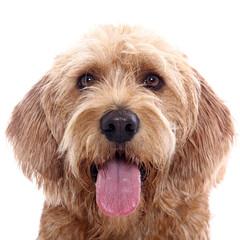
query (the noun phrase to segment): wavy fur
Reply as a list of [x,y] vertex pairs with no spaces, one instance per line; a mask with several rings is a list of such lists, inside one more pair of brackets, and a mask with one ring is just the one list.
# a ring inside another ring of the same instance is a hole
[[[139,27],[117,26],[99,26],[80,41],[77,47],[57,57],[53,67],[32,89],[14,109],[7,131],[8,138],[13,145],[16,157],[25,175],[30,179],[36,179],[38,186],[42,186],[46,196],[46,200],[42,215],[38,240],[118,239],[201,240],[209,240],[209,214],[208,199],[211,188],[223,178],[227,159],[234,137],[234,129],[229,111],[198,72],[189,65],[185,55],[151,32]],[[125,217],[109,217],[100,212],[96,204],[95,187],[90,174],[90,167],[93,162],[99,167],[117,151],[124,151],[127,158],[136,160],[140,165],[144,164],[150,174],[142,184],[140,204],[135,212]],[[117,145],[108,141],[101,133],[99,123],[102,116],[107,112],[118,108],[129,109],[137,115],[141,123],[139,131],[131,141],[123,145]],[[146,73],[156,73],[164,79],[165,85],[161,90],[153,91],[143,86],[142,80]],[[76,88],[77,78],[86,73],[92,73],[98,80],[94,86],[80,91]]]

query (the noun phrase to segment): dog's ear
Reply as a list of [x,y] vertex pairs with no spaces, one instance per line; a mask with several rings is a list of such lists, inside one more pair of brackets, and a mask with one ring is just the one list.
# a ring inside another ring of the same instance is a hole
[[231,116],[228,109],[213,91],[211,88],[199,73],[193,68],[193,73],[201,85],[197,123],[195,128],[192,134],[187,141],[184,146],[175,157],[172,168],[172,173],[177,174],[180,178],[193,179],[198,179],[198,181],[204,182],[209,180],[214,184],[220,181],[223,177],[225,170],[227,157],[231,146],[233,142],[235,133]]
[[44,180],[50,180],[54,181],[60,178],[62,174],[62,162],[59,158],[57,152],[58,145],[53,136],[48,126],[41,101],[44,90],[49,81],[47,74],[28,92],[24,98],[15,108],[12,114],[12,116],[6,132],[7,137],[13,146],[16,157],[24,174],[30,179],[35,178],[39,186],[41,185]]

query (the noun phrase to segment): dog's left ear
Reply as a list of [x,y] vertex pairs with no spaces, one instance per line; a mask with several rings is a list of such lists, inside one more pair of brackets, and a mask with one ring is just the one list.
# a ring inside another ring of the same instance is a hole
[[26,95],[22,101],[16,106],[13,112],[6,134],[13,146],[16,157],[24,174],[30,179],[35,178],[40,187],[44,180],[56,180],[60,178],[62,174],[62,162],[57,153],[58,144],[52,134],[46,120],[46,116],[42,104],[43,92],[49,82],[49,77],[46,75],[36,84],[33,87]]
[[231,116],[228,109],[218,97],[200,74],[193,68],[193,73],[201,85],[198,114],[196,127],[184,146],[175,157],[172,168],[173,173],[181,178],[190,179],[197,179],[202,182],[210,180],[214,184],[219,182],[223,177],[229,152],[234,139],[235,132]]

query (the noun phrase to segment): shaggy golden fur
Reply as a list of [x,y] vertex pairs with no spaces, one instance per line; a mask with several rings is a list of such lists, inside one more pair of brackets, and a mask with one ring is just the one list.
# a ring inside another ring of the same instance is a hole
[[[13,145],[16,157],[24,174],[30,179],[35,179],[39,187],[43,187],[46,198],[42,215],[38,240],[122,239],[181,240],[209,240],[209,210],[208,199],[211,188],[222,179],[225,171],[227,157],[234,138],[234,129],[229,111],[197,71],[190,66],[185,55],[151,32],[139,27],[117,26],[100,26],[84,37],[74,49],[58,56],[51,70],[37,83],[14,109],[7,131],[8,138]],[[123,217],[110,217],[101,212],[96,204],[96,188],[89,169],[94,162],[97,167],[103,166],[105,159],[109,159],[117,152],[124,153],[128,161],[144,166],[148,176],[142,181],[140,202],[136,210],[130,215]],[[110,142],[100,131],[99,121],[105,113],[119,108],[133,111],[140,119],[140,128],[132,140],[121,144]],[[164,82],[164,86],[157,91],[145,87],[143,80],[148,73],[158,75]],[[96,79],[92,85],[84,89],[77,89],[78,78],[89,73]]]

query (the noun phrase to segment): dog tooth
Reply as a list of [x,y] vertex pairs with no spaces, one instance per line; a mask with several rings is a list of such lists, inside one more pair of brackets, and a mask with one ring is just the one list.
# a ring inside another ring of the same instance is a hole
[[138,166],[139,166],[139,160],[137,159],[135,159],[134,163]]

